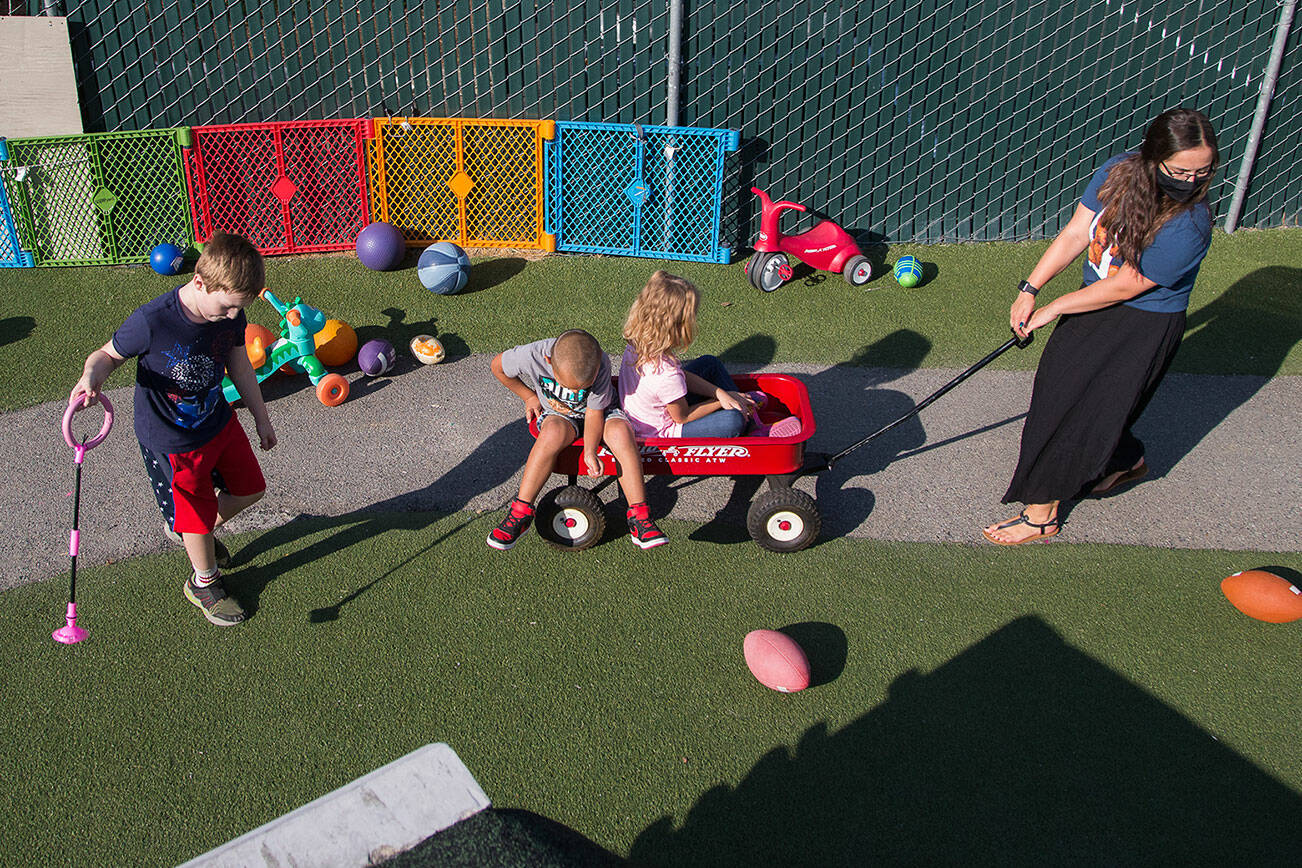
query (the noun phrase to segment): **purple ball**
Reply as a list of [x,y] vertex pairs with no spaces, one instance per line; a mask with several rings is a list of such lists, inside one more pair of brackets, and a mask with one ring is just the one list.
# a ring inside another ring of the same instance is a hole
[[401,264],[406,252],[406,244],[402,233],[395,227],[387,222],[377,221],[369,224],[361,230],[356,239],[356,249],[359,260],[369,269],[379,271],[393,270]]
[[382,339],[375,339],[364,344],[358,353],[358,363],[361,370],[369,376],[379,376],[388,372],[396,362],[396,353],[394,348],[389,342]]

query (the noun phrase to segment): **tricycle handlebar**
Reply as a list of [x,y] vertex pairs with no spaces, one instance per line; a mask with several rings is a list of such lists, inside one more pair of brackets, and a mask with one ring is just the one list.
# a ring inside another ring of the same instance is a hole
[[765,192],[756,187],[752,187],[750,191],[760,197],[763,205],[767,208],[772,208],[778,211],[789,208],[801,212],[806,212],[806,207],[800,204],[786,200],[776,201],[771,200]]

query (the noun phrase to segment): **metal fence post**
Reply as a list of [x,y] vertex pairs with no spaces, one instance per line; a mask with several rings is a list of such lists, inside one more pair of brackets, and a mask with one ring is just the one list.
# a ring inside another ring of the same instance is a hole
[[681,49],[682,9],[681,0],[670,0],[669,8],[667,97],[666,106],[666,126],[678,126],[679,117]]
[[1280,71],[1284,51],[1295,12],[1297,0],[1282,0],[1280,18],[1266,72],[1261,84],[1259,98],[1233,195],[1225,220],[1224,229],[1228,234],[1235,231],[1243,207],[1247,185],[1253,171],[1263,129]]

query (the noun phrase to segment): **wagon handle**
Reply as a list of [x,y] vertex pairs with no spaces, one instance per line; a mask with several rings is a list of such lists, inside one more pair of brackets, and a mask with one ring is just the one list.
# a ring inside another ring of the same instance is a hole
[[887,431],[917,415],[925,408],[1014,346],[1023,349],[1033,342],[1033,333],[1028,333],[1025,338],[1021,338],[1014,332],[1012,337],[1006,341],[1002,345],[917,404],[911,411],[891,422],[849,447],[823,460],[821,456],[812,455],[801,473],[818,473],[831,469],[838,461]]

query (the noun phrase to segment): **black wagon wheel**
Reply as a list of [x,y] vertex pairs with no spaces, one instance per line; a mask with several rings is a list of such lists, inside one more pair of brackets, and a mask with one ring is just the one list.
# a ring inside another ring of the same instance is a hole
[[757,264],[752,268],[753,280],[757,287],[766,292],[772,292],[792,277],[793,270],[789,263],[786,255],[782,253],[767,254],[763,261]]
[[871,263],[867,258],[861,255],[855,255],[846,262],[842,273],[849,284],[856,287],[865,285],[873,276]]
[[781,487],[765,491],[751,503],[747,517],[747,528],[752,538],[764,549],[775,552],[792,552],[804,549],[816,540],[821,528],[821,519],[814,500],[811,496],[797,489]]
[[603,506],[599,498],[590,491],[575,485],[569,485],[552,491],[540,502],[536,517],[536,526],[539,534],[544,541],[556,548],[567,551],[579,551],[589,547],[602,538],[605,532],[606,524]]

